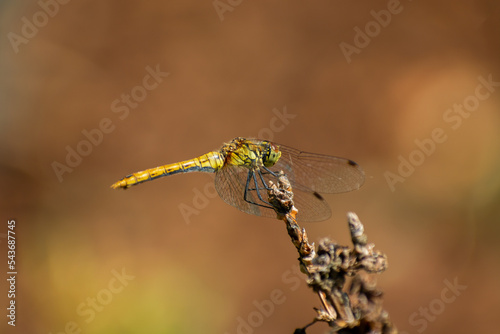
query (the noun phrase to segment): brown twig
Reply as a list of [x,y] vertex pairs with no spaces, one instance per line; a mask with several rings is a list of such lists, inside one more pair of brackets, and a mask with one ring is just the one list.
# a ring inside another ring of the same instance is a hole
[[[328,239],[321,240],[316,251],[313,245],[309,244],[306,231],[297,224],[296,217],[298,212],[293,203],[293,193],[290,183],[285,175],[281,171],[277,184],[270,183],[269,200],[281,220],[285,221],[288,233],[299,254],[300,269],[308,276],[307,283],[319,296],[322,305],[322,309],[316,309],[317,315],[311,323],[295,331],[296,334],[306,333],[308,327],[317,322],[326,322],[330,328],[330,333],[373,333],[394,334],[398,331],[391,323],[387,312],[382,308],[383,296],[382,292],[376,288],[376,282],[373,276],[367,275],[385,271],[387,267],[387,259],[386,255],[374,249],[374,244],[369,244],[362,224],[355,213],[347,213],[353,248],[340,245]],[[349,286],[345,283],[348,277],[353,277]]]

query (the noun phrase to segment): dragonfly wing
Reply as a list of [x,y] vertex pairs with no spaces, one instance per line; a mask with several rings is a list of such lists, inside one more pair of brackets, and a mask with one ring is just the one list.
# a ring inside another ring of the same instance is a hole
[[281,152],[281,156],[277,163],[269,169],[277,172],[282,171],[287,175],[293,186],[299,184],[320,193],[341,193],[359,189],[364,182],[364,173],[360,166],[351,160],[337,157],[305,152],[283,145],[276,144]]
[[[220,197],[228,204],[244,212],[258,216],[276,218],[277,216],[273,209],[253,204],[245,200],[244,196],[249,170],[250,169],[240,166],[227,165],[216,172],[215,181],[215,187]],[[247,191],[247,198],[250,202],[263,204],[258,197],[256,191]],[[261,189],[260,192],[262,198],[267,201],[268,197],[266,189]],[[251,183],[250,187],[255,188],[255,184]],[[263,186],[260,182],[259,186]]]
[[329,206],[326,200],[318,193],[312,190],[297,184],[295,184],[292,189],[294,195],[293,200],[295,206],[298,210],[297,219],[300,222],[315,222],[327,220],[331,215],[331,211]]

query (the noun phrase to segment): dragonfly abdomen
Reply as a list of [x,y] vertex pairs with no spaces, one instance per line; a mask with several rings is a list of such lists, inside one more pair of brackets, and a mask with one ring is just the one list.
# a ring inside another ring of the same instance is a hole
[[165,176],[173,175],[178,173],[199,172],[215,172],[223,166],[224,162],[224,156],[222,156],[220,152],[213,151],[203,155],[197,158],[157,167],[138,172],[128,175],[121,180],[113,184],[110,188],[121,188],[125,189],[137,184],[153,180]]

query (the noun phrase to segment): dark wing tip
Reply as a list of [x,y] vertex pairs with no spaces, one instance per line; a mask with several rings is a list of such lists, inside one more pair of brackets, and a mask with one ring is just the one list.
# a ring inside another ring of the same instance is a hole
[[357,163],[352,160],[347,160],[348,165],[353,166],[359,166]]
[[354,161],[349,159],[348,161],[347,159],[347,164],[352,167],[356,169],[357,174],[356,176],[358,179],[358,184],[351,190],[356,190],[360,188],[364,183],[365,179],[365,174],[362,168]]
[[314,196],[320,200],[324,200],[324,199],[321,194],[317,193],[319,192],[314,191],[313,194]]

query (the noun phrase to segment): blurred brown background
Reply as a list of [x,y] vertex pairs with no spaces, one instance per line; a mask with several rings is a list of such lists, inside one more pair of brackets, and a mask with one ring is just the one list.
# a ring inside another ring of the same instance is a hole
[[[213,175],[191,174],[163,179],[122,192],[109,190],[109,185],[128,173],[202,155],[236,136],[265,137],[303,150],[346,157],[356,161],[365,169],[367,180],[361,191],[327,197],[334,214],[329,222],[304,224],[312,241],[327,236],[349,245],[345,214],[355,210],[364,224],[371,242],[389,255],[389,270],[377,279],[385,294],[385,308],[403,333],[495,333],[500,305],[499,275],[500,121],[500,8],[497,1],[454,2],[394,1],[349,2],[343,1],[298,2],[204,1],[163,2],[115,1],[72,1],[66,4],[45,0],[1,2],[0,82],[1,88],[0,140],[1,270],[5,277],[7,220],[15,217],[17,224],[17,327],[6,326],[7,287],[5,278],[0,286],[2,328],[21,333],[204,333],[288,333],[311,321],[320,302],[295,270],[297,254],[281,222],[243,214],[213,195]],[[266,304],[273,292],[283,294],[280,303]],[[67,159],[68,149],[83,152],[80,160],[74,157]],[[322,333],[327,327],[319,324],[310,333]],[[417,166],[400,166],[402,159]],[[158,70],[157,81],[147,76]]]

